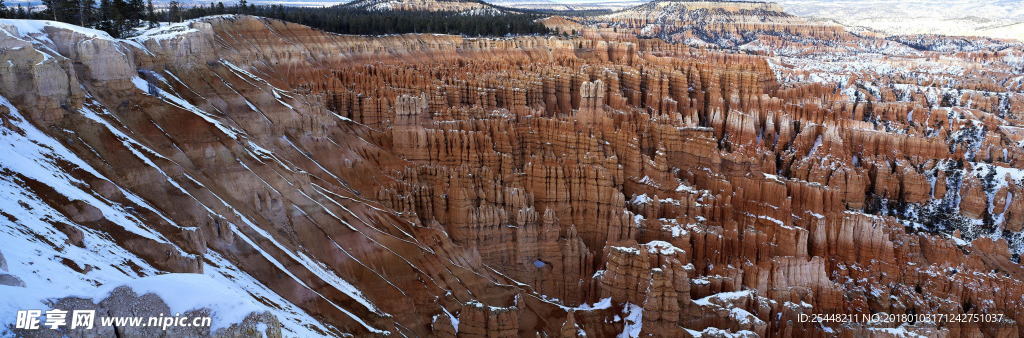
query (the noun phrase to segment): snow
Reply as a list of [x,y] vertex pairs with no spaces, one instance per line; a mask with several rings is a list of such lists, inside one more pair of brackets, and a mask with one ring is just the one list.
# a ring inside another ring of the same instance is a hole
[[346,185],[344,181],[322,165],[317,161],[311,157],[309,152],[302,149],[292,141],[289,137],[285,135],[280,138],[290,145],[293,149],[319,168],[322,171],[326,173],[341,185]]
[[[53,247],[67,240],[67,236],[55,228],[48,220],[70,224],[74,223],[24,190],[24,186],[5,177],[0,177],[0,209],[17,220],[12,221],[5,217],[0,217],[0,243],[5,243],[0,249],[8,264],[9,273],[23,280],[27,287],[0,286],[0,321],[0,336],[13,336],[8,327],[15,319],[13,315],[17,310],[36,309],[50,309],[44,302],[50,298],[57,298],[72,294],[82,294],[95,289],[95,283],[130,279],[137,276],[127,275],[125,271],[132,271],[127,264],[138,266],[142,274],[153,274],[156,270],[143,260],[110,241],[108,237],[82,227],[73,226],[83,231],[85,247],[63,245],[60,252]],[[79,266],[92,265],[100,268],[83,275],[60,262],[65,258],[71,259]]]
[[447,315],[454,329],[455,333],[458,333],[459,329],[460,322],[459,319],[445,308],[441,307],[443,312]]
[[[346,309],[340,307],[324,297],[319,293],[315,291],[281,264],[278,260],[264,250],[249,238],[234,224],[230,222],[231,230],[236,236],[244,241],[257,251],[280,271],[284,273],[294,280],[300,285],[313,292],[340,311],[344,313],[370,331],[378,333],[386,333],[387,331],[380,330],[373,327],[357,316]],[[278,243],[264,231],[248,221],[248,219],[236,212],[239,217],[249,225],[250,229],[254,230],[268,239],[281,250],[295,259],[295,257],[290,251],[283,247]]]
[[757,333],[747,330],[741,330],[734,333],[730,332],[730,331],[714,327],[708,327],[701,331],[697,331],[692,329],[685,329],[691,336],[696,338],[703,337],[706,335],[710,337],[730,338],[749,337],[758,337]]
[[712,299],[719,300],[720,302],[724,302],[750,296],[753,292],[749,290],[743,290],[745,291],[724,292],[715,294],[693,301],[696,304],[702,306],[712,306]]
[[684,250],[674,246],[673,244],[663,241],[656,240],[646,243],[645,245],[648,249],[648,253],[659,253],[662,255],[671,255],[679,253],[681,254],[685,254]]
[[128,231],[140,236],[162,243],[169,242],[162,235],[141,227],[142,221],[132,216],[121,207],[100,200],[100,197],[85,191],[78,187],[86,185],[77,179],[64,174],[53,158],[65,159],[96,177],[105,178],[60,144],[40,131],[23,119],[18,111],[6,98],[0,97],[0,106],[5,106],[16,119],[14,125],[25,132],[25,136],[5,132],[0,138],[0,144],[5,144],[0,149],[0,167],[20,174],[49,186],[72,201],[78,200],[95,207],[108,219]]
[[626,303],[624,307],[623,312],[625,319],[625,324],[621,333],[616,336],[619,338],[634,338],[639,337],[642,329],[643,321],[642,323],[643,308],[637,305],[629,303]]
[[83,27],[61,22],[44,20],[5,19],[0,19],[0,29],[6,30],[14,36],[32,38],[41,41],[52,42],[47,35],[47,30],[54,29],[62,29],[72,31],[86,36],[89,38],[96,38],[100,39],[115,40],[110,35],[102,31]]
[[176,314],[202,308],[210,309],[213,314],[212,331],[240,322],[250,313],[264,311],[263,307],[257,305],[252,298],[246,294],[221,283],[206,275],[185,273],[172,273],[139,278],[127,281],[122,284],[108,284],[94,293],[91,297],[94,303],[98,303],[110,295],[113,290],[121,286],[127,286],[140,295],[148,293],[157,294],[169,307],[171,312]]
[[[993,217],[994,224],[998,226],[992,235],[996,236],[1000,236],[1004,225],[1007,213],[1012,202],[1015,197],[1012,191],[1007,190],[1008,186],[1024,187],[1024,169],[1012,168],[1005,167],[984,163],[979,163],[971,162],[971,172],[965,174],[974,176],[980,180],[983,184],[986,200],[987,210]],[[995,204],[996,195],[1002,191],[1007,191],[1002,210],[995,210]],[[957,239],[953,239],[958,245],[962,245]]]
[[[245,70],[238,66],[227,60],[221,59],[220,62],[231,69],[233,71],[241,75],[245,75],[245,77],[238,76],[251,85],[253,84],[249,80],[263,81],[262,79]],[[275,91],[275,97],[277,94]],[[248,79],[244,78],[248,77]]]
[[[669,223],[662,225],[662,230],[667,231],[671,234],[672,238],[677,238],[689,235],[689,231],[680,224],[674,219],[658,219],[661,221]],[[687,225],[687,227],[692,227],[696,225]]]
[[582,304],[573,310],[585,311],[598,310],[606,309],[610,308],[612,304],[611,297],[606,297],[595,303],[591,305],[586,303]]
[[1010,183],[1019,184],[1017,185],[1024,183],[1024,169],[1012,168],[983,163],[972,162],[973,172],[971,174],[979,178],[983,178],[989,174],[989,172],[994,171],[995,189],[997,191],[1005,187]]
[[180,37],[192,33],[199,32],[198,30],[192,27],[193,20],[182,22],[165,24],[158,27],[152,28],[144,31],[138,35],[132,38],[132,40],[140,42],[148,40],[165,40]]
[[[66,23],[46,20],[2,19],[0,19],[0,30],[6,30],[12,37],[21,38],[25,41],[38,43],[36,45],[37,51],[44,55],[44,61],[49,60],[50,55],[41,51],[41,49],[47,50],[54,55],[60,55],[51,48],[56,45],[47,32],[54,30],[66,30],[76,33],[85,37],[85,40],[98,39],[116,41],[133,46],[142,50],[146,51],[145,47],[133,41],[115,39],[105,32],[99,30],[82,27]],[[115,45],[119,52],[126,55],[126,51],[121,46]],[[80,39],[76,35],[74,39]]]
[[672,198],[662,198],[664,199],[660,199],[660,203],[665,204],[681,205],[682,203],[682,201]]
[[515,311],[516,309],[515,305],[506,307],[496,306],[491,306],[483,303],[478,300],[470,300],[465,303],[466,306],[471,306],[476,308],[487,309],[493,312],[500,312]]
[[[215,117],[193,105],[187,101],[161,89],[155,88],[160,93],[159,97],[166,102],[193,113],[197,115],[220,130],[225,134],[233,139],[239,139],[239,132],[238,132],[218,121]],[[150,91],[150,87],[147,81],[136,76],[132,80],[136,87],[148,95]]]
[[891,34],[923,34],[972,35],[1005,38],[1024,39],[1024,29],[1021,25],[1024,20],[1024,11],[1019,1],[1011,0],[977,1],[973,0],[779,0],[785,10],[795,15],[816,17],[833,20],[845,25],[865,27]]
[[805,308],[809,309],[813,308],[813,306],[805,302],[801,301],[800,304],[798,304],[788,301],[786,301],[782,304],[788,308],[794,309]]
[[676,189],[674,190],[677,192],[685,192],[693,194],[695,194],[699,192],[694,188],[689,186],[684,183],[680,182]]
[[953,241],[956,245],[961,246],[968,246],[971,244],[970,243],[958,237],[953,236],[951,235],[947,235],[949,239]]
[[814,157],[817,151],[820,147],[822,144],[822,135],[818,135],[815,140],[813,145],[808,154],[807,157]]
[[[316,320],[233,266],[214,252],[205,252],[204,258],[215,263],[206,265],[203,274],[161,274],[144,260],[114,243],[108,235],[76,224],[38,198],[13,176],[3,174],[0,178],[0,209],[15,220],[0,216],[0,249],[8,264],[9,273],[23,280],[27,287],[0,286],[0,313],[10,314],[23,309],[50,309],[46,300],[71,296],[83,296],[98,301],[105,297],[116,287],[126,285],[140,294],[151,292],[161,296],[174,312],[181,312],[204,307],[212,310],[214,330],[237,322],[253,311],[271,311],[281,320],[287,335],[312,336],[318,332],[331,332]],[[99,173],[55,140],[44,134],[23,119],[18,111],[4,98],[0,96],[0,104],[9,110],[10,123],[25,135],[0,126],[0,167],[35,179],[74,199],[82,198],[87,203],[100,209],[106,218],[126,228],[159,242],[163,238],[160,234],[143,227],[145,223],[135,218],[126,209],[81,191],[75,179],[66,175],[53,163],[58,159],[68,162],[84,171],[103,179]],[[64,223],[82,232],[84,247],[64,244],[68,237],[54,227],[53,222]],[[10,336],[9,325],[16,318],[4,315],[0,320],[0,336]],[[83,274],[62,263],[67,258],[79,267],[91,266],[97,267]],[[153,210],[139,198],[126,192],[126,197],[145,208]],[[273,308],[261,304],[254,297],[276,304]]]
[[867,329],[870,331],[884,333],[890,336],[899,338],[910,337],[925,337],[927,336],[917,334],[906,330],[908,329],[904,326],[893,328],[877,328],[873,327]]
[[[195,199],[192,195],[151,160],[146,154],[148,154],[166,160],[166,158],[147,147],[139,143],[122,132],[97,114],[86,107],[82,107],[79,111],[83,116],[104,126],[134,155],[144,163],[163,175],[169,183],[183,193]],[[207,212],[214,213],[213,211],[207,208]],[[109,115],[108,111],[103,113]]]
[[739,308],[731,308],[729,314],[729,316],[734,319],[737,323],[743,327],[758,326],[763,324],[763,321],[758,318],[749,312],[743,309]]
[[634,196],[634,197],[631,201],[632,204],[637,205],[642,205],[647,204],[653,201],[653,199],[649,197],[646,193],[643,194]]
[[369,310],[379,314],[384,314],[371,302],[353,285],[339,276],[331,269],[321,262],[309,257],[303,252],[297,252],[302,263],[319,277],[337,290],[342,292],[358,302]]
[[[140,293],[152,292],[162,297],[176,313],[204,307],[212,309],[214,330],[237,322],[253,311],[270,311],[282,321],[287,336],[312,336],[333,331],[234,266],[215,252],[208,251],[202,256],[215,264],[204,265],[204,274],[162,274],[145,261],[122,248],[106,234],[78,225],[37,197],[14,175],[1,175],[0,184],[0,209],[10,217],[0,217],[0,243],[19,243],[1,249],[9,265],[10,273],[24,281],[28,288],[0,286],[0,313],[12,313],[20,309],[48,309],[45,300],[70,296],[84,296],[99,301],[116,287],[125,285]],[[85,184],[65,174],[55,161],[63,161],[101,179],[105,178],[58,142],[36,129],[22,118],[17,109],[1,96],[0,105],[8,109],[12,129],[0,126],[0,157],[0,167],[48,185],[71,200],[80,200],[95,207],[108,219],[126,230],[159,243],[171,244],[181,256],[193,257],[175,246],[134,216],[127,208],[82,190]],[[171,184],[189,194],[149,158],[168,159],[132,139],[98,114],[85,107],[79,113],[105,127],[131,152],[147,165],[161,172]],[[297,258],[323,280],[373,311],[378,311],[350,283],[322,269],[322,263]],[[63,223],[82,232],[84,248],[64,244],[68,237],[54,227],[53,223]],[[153,211],[172,225],[176,225],[141,198],[121,188],[125,197],[140,207]],[[83,274],[62,263],[66,258],[79,267],[96,267]],[[14,320],[5,316],[0,322],[0,336],[9,335],[7,321]],[[291,273],[272,257],[267,258],[285,274]],[[259,248],[230,224],[238,237]],[[384,333],[369,326],[370,331]]]
[[[254,224],[236,210],[234,214],[243,220],[249,228],[271,242],[274,246],[294,260],[303,263],[306,268],[327,283],[335,283],[331,285],[343,292],[372,311],[378,311],[369,302],[361,297],[361,293],[354,288],[345,287],[350,285],[320,263],[309,259],[304,253],[300,252],[298,258],[292,251],[285,247],[266,231]],[[288,275],[299,284],[313,292],[340,311],[344,313],[368,330],[377,333],[384,333],[388,332],[373,327],[355,314],[346,309],[342,308],[311,288],[287,269],[275,258],[265,251],[249,238],[234,224],[230,224],[234,233],[260,252],[262,256]]]
[[[748,213],[743,213],[747,216],[766,220],[775,224],[778,226],[788,230],[796,230],[801,229],[792,225],[787,225],[782,221],[770,216],[764,215],[756,215]],[[818,215],[813,213],[811,214]]]
[[264,311],[269,311],[277,317],[281,322],[285,332],[284,336],[296,336],[303,337],[321,335],[317,332],[331,332],[329,328],[293,304],[265,286],[254,278],[242,271],[236,266],[215,252],[209,250],[204,258],[214,263],[205,266],[204,273],[221,284],[230,286],[243,294],[250,294],[254,300],[258,299],[270,303],[272,307],[265,307]]
[[653,179],[646,175],[638,181],[638,183],[653,186],[658,188],[658,184]]
[[618,9],[635,6],[646,2],[641,0],[559,0],[555,1],[547,0],[500,0],[490,2],[490,3],[509,7],[543,9],[566,10],[601,9]]
[[611,249],[622,252],[630,254],[639,255],[640,251],[636,248],[628,247],[614,246],[610,246]]
[[766,179],[774,181],[780,183],[785,183],[779,176],[765,173],[763,173],[763,175]]

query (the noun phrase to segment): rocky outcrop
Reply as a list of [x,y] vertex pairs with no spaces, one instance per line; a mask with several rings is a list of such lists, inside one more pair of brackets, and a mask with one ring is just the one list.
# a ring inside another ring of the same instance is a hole
[[[780,37],[791,36],[829,41],[854,37],[837,24],[812,22],[807,19],[787,14],[779,4],[764,2],[723,1],[694,1],[658,0],[593,18],[586,18],[588,22],[605,24],[643,36],[658,37],[670,41],[700,46],[717,46],[733,48],[746,45],[756,40],[791,47],[792,42]],[[757,50],[761,48],[751,45],[746,47]]]
[[[276,317],[267,312],[250,314],[237,323],[212,331],[210,326],[202,325],[191,326],[193,319],[209,317],[214,314],[208,309],[202,309],[180,313],[173,312],[161,297],[151,293],[139,295],[127,287],[114,288],[108,296],[95,303],[90,299],[70,297],[53,300],[51,304],[54,309],[66,310],[70,313],[76,310],[90,310],[101,316],[136,318],[187,318],[190,326],[170,325],[163,321],[156,325],[141,325],[105,326],[97,319],[91,325],[74,329],[64,326],[56,330],[30,330],[14,329],[17,335],[27,337],[77,336],[196,336],[227,337],[249,336],[282,337],[281,324]],[[74,321],[69,314],[67,321]]]
[[361,0],[344,4],[344,6],[351,8],[376,11],[418,11],[441,12],[452,12],[464,15],[497,14],[505,11],[482,1],[464,0]]
[[24,287],[25,285],[21,279],[16,276],[7,273],[8,271],[7,265],[6,261],[0,252],[0,285],[13,286],[17,286]]

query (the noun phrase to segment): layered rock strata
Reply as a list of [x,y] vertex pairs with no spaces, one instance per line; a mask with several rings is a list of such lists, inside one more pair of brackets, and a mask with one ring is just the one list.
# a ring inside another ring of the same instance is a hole
[[[57,271],[102,284],[169,273],[201,273],[251,281],[269,308],[297,309],[305,316],[276,318],[287,336],[308,324],[319,334],[441,336],[658,335],[852,336],[901,332],[938,336],[1022,335],[1024,274],[1019,262],[1024,218],[1021,131],[1024,98],[1013,80],[1024,52],[1019,48],[973,53],[918,52],[858,58],[871,66],[810,57],[769,57],[698,48],[626,35],[481,39],[428,35],[377,37],[337,36],[280,21],[229,15],[154,30],[128,42],[50,24],[32,33],[7,24],[0,34],[9,71],[0,74],[4,136],[20,140],[45,135],[51,153],[37,158],[65,181],[29,175],[27,167],[4,163],[3,181],[22,187],[16,198],[51,210],[48,218],[27,208],[4,208],[9,230],[34,219],[26,233],[5,232],[5,237],[35,242],[47,261],[71,260]],[[879,324],[803,323],[800,317],[816,313],[877,314],[947,313],[1002,314],[996,323]],[[125,263],[63,256],[61,250],[100,252],[98,237],[123,250]],[[29,287],[41,287],[46,273],[27,273],[25,261],[8,259],[9,270]]]

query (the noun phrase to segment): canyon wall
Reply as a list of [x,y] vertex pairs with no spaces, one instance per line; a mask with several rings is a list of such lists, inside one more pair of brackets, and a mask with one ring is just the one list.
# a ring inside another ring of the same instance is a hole
[[[850,40],[849,59],[822,56],[832,47],[786,56],[767,56],[693,47],[596,29],[571,37],[467,38],[421,34],[381,37],[339,36],[288,23],[246,16],[220,16],[163,27],[126,41],[59,24],[0,24],[1,104],[3,136],[22,161],[4,161],[0,174],[10,203],[4,207],[4,240],[28,242],[23,249],[2,247],[11,274],[26,287],[66,291],[49,297],[73,296],[88,285],[116,285],[164,276],[200,274],[250,296],[285,335],[525,336],[702,335],[843,336],[916,334],[947,337],[1024,335],[1024,273],[1018,261],[1024,246],[1024,159],[1020,85],[1021,47],[979,52],[918,51],[903,45],[888,56],[870,52],[893,41],[859,37],[832,26],[807,27],[813,36]],[[1000,314],[995,323],[881,324],[803,323],[800,316],[818,313],[874,314],[947,313]],[[47,271],[33,270],[25,252],[37,252]],[[771,48],[792,46],[790,40],[757,39]],[[726,25],[737,31],[787,29]],[[72,276],[60,284],[48,279],[55,275]]]

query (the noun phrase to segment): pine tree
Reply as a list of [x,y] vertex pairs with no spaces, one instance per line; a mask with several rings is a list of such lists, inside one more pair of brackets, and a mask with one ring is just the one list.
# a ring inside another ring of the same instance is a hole
[[127,10],[125,13],[126,19],[126,23],[130,28],[134,28],[140,26],[145,17],[146,4],[145,4],[144,0],[129,0],[127,4]]
[[175,0],[169,2],[168,17],[167,21],[174,22],[181,22],[181,10],[179,2]]
[[112,31],[109,33],[116,38],[124,37],[130,28],[131,25],[130,20],[130,8],[129,3],[123,0],[113,0],[111,3],[113,9],[111,19]]
[[109,20],[110,5],[109,0],[100,0],[100,4],[96,11],[94,27],[100,30],[108,31],[109,27],[108,18]]
[[59,6],[58,4],[58,0],[43,0],[42,2],[45,8],[44,12],[46,16],[55,21],[59,21],[57,17],[58,10]]
[[96,22],[95,15],[95,4],[94,0],[78,0],[77,7],[78,5],[78,23],[80,26],[87,27],[95,26]]
[[96,26],[97,28],[107,32],[107,33],[116,38],[121,38],[126,31],[125,19],[123,13],[127,8],[127,4],[122,0],[101,0],[99,9],[100,17],[99,23]]
[[155,8],[153,4],[152,0],[147,0],[146,7],[146,20],[150,28],[157,26],[157,20],[155,12]]
[[10,16],[9,10],[4,2],[4,0],[0,0],[0,18],[10,18],[11,14]]
[[71,23],[75,24],[79,23],[78,18],[78,5],[77,0],[42,0],[45,7],[44,11],[48,19],[56,21]]

